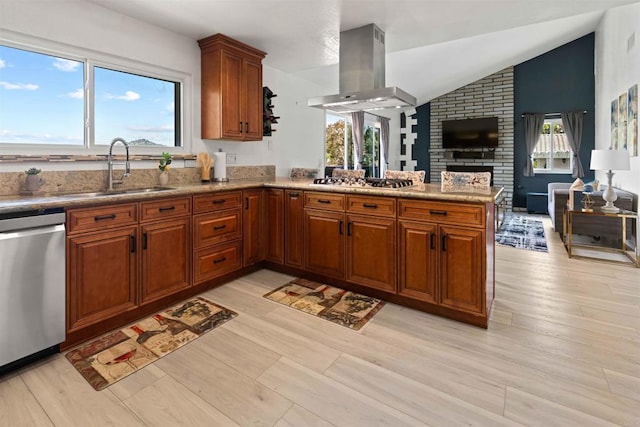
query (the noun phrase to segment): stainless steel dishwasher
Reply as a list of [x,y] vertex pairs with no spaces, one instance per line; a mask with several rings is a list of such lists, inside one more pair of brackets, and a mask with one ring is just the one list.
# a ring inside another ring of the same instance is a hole
[[0,374],[43,355],[59,351],[58,344],[65,340],[65,216],[61,209],[33,211],[0,216]]

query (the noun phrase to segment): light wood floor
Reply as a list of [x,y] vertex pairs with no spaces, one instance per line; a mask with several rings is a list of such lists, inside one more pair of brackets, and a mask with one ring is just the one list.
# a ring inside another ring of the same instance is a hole
[[0,426],[178,426],[384,426],[429,425],[437,426],[480,425],[592,426],[611,425],[640,426],[640,269],[569,258],[547,222],[548,254],[497,246],[497,297],[488,331],[390,304],[383,308],[361,332],[355,332],[261,298],[265,292],[287,282],[291,277],[264,270],[208,292],[205,296],[240,313],[239,317],[101,392],[95,392],[61,354],[0,379]]

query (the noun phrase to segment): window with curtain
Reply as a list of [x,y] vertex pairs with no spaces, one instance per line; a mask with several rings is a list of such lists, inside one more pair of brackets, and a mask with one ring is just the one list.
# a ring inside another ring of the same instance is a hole
[[572,174],[572,164],[573,152],[571,149],[560,118],[545,119],[543,126],[542,132],[531,156],[535,173],[561,173]]
[[[352,125],[350,115],[339,115],[327,112],[326,117],[325,140],[325,165],[329,167],[335,167],[347,169],[354,169],[353,141],[351,129]],[[383,169],[380,141],[380,122],[379,117],[365,113],[363,154],[362,167],[366,172],[366,177],[380,177]]]

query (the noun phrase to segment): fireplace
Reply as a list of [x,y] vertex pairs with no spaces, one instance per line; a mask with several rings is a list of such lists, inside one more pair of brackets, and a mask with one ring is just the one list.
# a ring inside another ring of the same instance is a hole
[[493,186],[493,180],[494,176],[493,171],[493,166],[473,165],[446,165],[446,171],[455,172],[491,172],[491,178],[490,185]]

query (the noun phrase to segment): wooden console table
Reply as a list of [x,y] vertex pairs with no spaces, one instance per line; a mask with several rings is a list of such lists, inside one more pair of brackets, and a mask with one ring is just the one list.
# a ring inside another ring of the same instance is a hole
[[[631,211],[620,209],[617,213],[604,212],[598,207],[589,210],[579,209],[573,209],[567,206],[563,212],[563,238],[565,247],[567,250],[569,258],[575,257],[590,258],[595,258],[603,261],[630,264],[624,261],[610,260],[588,256],[578,255],[573,253],[573,248],[581,248],[599,251],[620,253],[624,255],[631,261],[631,266],[640,267],[640,257],[638,254],[638,242],[636,242],[636,248],[630,248],[627,242],[627,220],[631,220],[638,227],[638,213]],[[613,220],[620,219],[622,227],[621,238],[622,242],[620,248],[607,247],[594,245],[580,244],[573,243],[573,217],[581,215],[595,215],[609,217]]]

